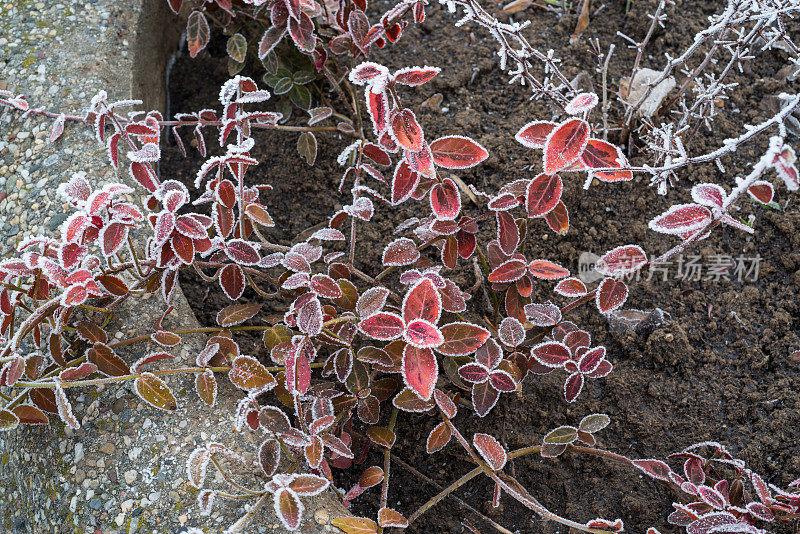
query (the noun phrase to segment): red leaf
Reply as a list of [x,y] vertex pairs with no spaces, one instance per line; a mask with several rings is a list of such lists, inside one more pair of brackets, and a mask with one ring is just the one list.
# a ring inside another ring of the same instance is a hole
[[642,459],[640,460],[633,460],[631,463],[636,467],[644,472],[652,478],[663,481],[670,481],[669,474],[672,472],[670,468],[665,462],[654,459]]
[[576,278],[568,278],[558,283],[554,289],[555,292],[563,296],[570,297],[579,297],[585,295],[588,291],[584,283],[580,280]]
[[517,384],[513,377],[507,372],[502,370],[496,370],[491,373],[489,380],[490,384],[496,389],[501,392],[512,392],[517,390]]
[[533,260],[528,264],[527,268],[531,275],[539,279],[548,280],[557,280],[569,276],[569,271],[561,266],[552,262],[545,260]]
[[545,220],[551,230],[561,235],[565,235],[569,228],[569,215],[566,207],[563,201],[559,201],[554,209],[545,215]]
[[702,183],[694,186],[693,187],[691,192],[692,198],[696,203],[710,207],[722,207],[727,195],[722,187],[716,184],[710,183]]
[[476,433],[473,437],[473,444],[483,459],[488,463],[490,468],[495,471],[501,470],[505,465],[507,461],[507,453],[500,443],[493,436],[482,433]]
[[391,119],[391,131],[396,142],[404,148],[412,152],[418,152],[422,150],[424,138],[422,129],[417,121],[413,112],[408,109],[403,109],[393,115]]
[[151,166],[145,163],[133,161],[130,165],[129,171],[132,177],[141,185],[151,192],[155,191],[159,182],[152,169]]
[[568,120],[557,127],[548,137],[544,150],[544,173],[551,175],[567,167],[578,160],[588,141],[590,130],[588,123],[578,118]]
[[459,136],[448,136],[437,139],[429,144],[433,157],[434,162],[439,166],[450,169],[461,169],[473,167],[488,158],[488,151],[470,138]]
[[498,336],[503,344],[514,348],[524,342],[526,336],[524,327],[518,319],[511,317],[507,317],[502,320],[498,329]]
[[316,39],[314,35],[314,26],[312,21],[305,13],[301,13],[299,20],[292,18],[289,19],[289,34],[299,50],[308,53],[312,53],[316,45]]
[[579,395],[585,382],[583,375],[579,372],[575,372],[570,375],[565,382],[564,389],[565,399],[569,402],[574,402]]
[[651,220],[649,224],[650,229],[657,232],[667,234],[682,234],[695,231],[703,227],[711,221],[711,213],[709,209],[703,206],[696,204],[684,204],[671,206],[668,211]]
[[562,343],[556,342],[544,342],[532,347],[531,356],[541,364],[551,368],[557,368],[562,366],[572,357],[569,348]]
[[526,192],[526,206],[528,217],[533,218],[543,216],[553,210],[560,201],[563,190],[563,183],[559,175],[540,174],[528,184]]
[[606,313],[622,306],[627,298],[628,294],[628,288],[623,282],[610,278],[605,278],[598,287],[595,299],[598,309],[602,313]]
[[246,286],[245,281],[244,273],[241,267],[238,265],[230,264],[232,265],[226,265],[221,271],[219,281],[220,285],[227,297],[231,300],[238,300],[243,293]]
[[388,245],[384,250],[382,258],[382,262],[384,266],[401,266],[413,264],[419,259],[420,253],[417,249],[415,244],[411,239],[405,238],[399,238]]
[[581,373],[589,375],[597,370],[600,363],[604,360],[606,353],[606,349],[602,346],[598,346],[584,353],[580,358],[578,365],[579,370]]
[[391,313],[383,312],[379,312],[364,319],[359,323],[358,327],[361,332],[373,339],[383,341],[387,341],[395,339],[401,336],[405,327],[403,320],[400,316]]
[[437,389],[434,392],[434,398],[437,405],[446,417],[453,419],[457,413],[457,408],[455,404],[451,398],[445,393],[441,390]]
[[398,83],[410,86],[418,86],[428,82],[442,70],[437,67],[424,66],[426,67],[410,67],[398,70],[393,75],[395,82]]
[[526,147],[537,149],[544,148],[548,136],[554,129],[557,124],[547,121],[534,121],[527,124],[520,129],[515,136],[516,140]]
[[384,77],[388,77],[389,71],[385,66],[370,62],[365,62],[354,67],[349,76],[350,80],[357,85],[369,85],[379,83]]
[[501,283],[512,282],[517,280],[526,274],[527,270],[527,267],[524,261],[519,259],[510,259],[500,265],[492,271],[488,277],[488,281]]
[[458,370],[459,377],[465,381],[474,384],[486,382],[489,378],[490,373],[486,366],[479,363],[473,363],[475,362],[462,365]]
[[225,252],[231,260],[243,265],[254,265],[258,263],[260,259],[260,255],[253,245],[243,240],[235,239],[228,242],[225,248]]
[[438,291],[434,286],[432,281],[428,278],[423,278],[408,292],[404,299],[402,306],[403,320],[407,323],[415,319],[423,319],[433,324],[437,323],[441,315],[442,307],[441,298]]
[[459,214],[461,207],[461,198],[457,187],[451,179],[447,178],[441,183],[437,184],[431,189],[430,196],[430,201],[432,209],[438,220],[454,220]]
[[387,166],[391,164],[391,160],[389,156],[384,149],[372,143],[365,143],[362,150],[363,154],[367,157],[371,159],[376,163]]
[[479,326],[469,323],[458,322],[445,325],[441,328],[444,342],[436,348],[437,352],[449,356],[462,356],[470,354],[474,352],[486,342],[490,335],[489,331]]
[[496,211],[497,228],[498,242],[502,251],[508,255],[513,254],[519,244],[520,236],[519,229],[514,220],[514,217],[505,211]]
[[424,348],[431,347],[436,347],[442,344],[444,340],[443,335],[434,324],[423,319],[414,319],[407,324],[404,337],[405,341],[416,347]]
[[436,177],[436,174],[433,162],[433,157],[427,142],[423,142],[423,146],[419,152],[415,152],[406,150],[404,156],[410,168],[424,176],[432,179]]
[[774,193],[774,189],[771,183],[764,181],[756,181],[748,188],[748,192],[752,198],[764,204],[768,204],[773,201]]
[[638,270],[641,266],[647,263],[647,258],[645,252],[641,247],[634,245],[624,245],[616,248],[608,252],[598,260],[595,267],[597,271],[606,276],[618,277]]
[[[580,157],[580,162],[589,169],[602,168],[617,168],[621,167],[627,163],[619,148],[605,141],[598,139],[589,139]],[[603,182],[629,181],[633,179],[632,171],[600,171],[592,174]]]
[[431,399],[438,375],[438,363],[436,357],[430,349],[426,348],[418,348],[408,344],[404,349],[402,361],[402,371],[404,383],[416,393],[422,400],[427,401]]
[[472,389],[472,403],[477,415],[480,417],[485,417],[495,405],[499,397],[498,391],[488,382],[477,384],[473,384]]
[[396,168],[392,182],[392,194],[391,199],[392,203],[396,205],[401,203],[411,197],[418,185],[420,180],[420,175],[411,169],[406,161],[402,160]]
[[389,107],[388,96],[385,91],[375,94],[370,87],[367,87],[366,92],[367,109],[372,120],[375,135],[378,136],[382,133],[387,130],[388,125]]

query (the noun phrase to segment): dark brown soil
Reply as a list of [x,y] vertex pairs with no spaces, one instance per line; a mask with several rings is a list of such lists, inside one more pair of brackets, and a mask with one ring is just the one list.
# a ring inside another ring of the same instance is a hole
[[[574,311],[568,318],[592,333],[594,343],[607,345],[614,370],[606,379],[590,381],[575,404],[566,404],[561,393],[564,373],[526,379],[523,396],[506,395],[488,418],[460,415],[457,423],[467,437],[480,430],[502,438],[509,450],[539,442],[546,431],[563,424],[577,424],[583,416],[596,412],[609,413],[613,423],[599,435],[600,446],[633,457],[663,457],[697,441],[718,440],[770,482],[782,487],[800,475],[800,364],[787,356],[800,346],[800,308],[796,297],[800,284],[800,211],[777,180],[778,201],[789,206],[783,211],[769,211],[743,201],[742,217],[757,216],[754,237],[724,227],[693,250],[706,266],[717,255],[762,257],[757,280],[703,281],[675,280],[678,268],[671,266],[667,283],[659,279],[634,283],[626,307],[650,310],[658,306],[671,315],[669,323],[642,337],[631,332],[613,337],[605,319],[588,306]],[[542,154],[518,145],[512,136],[526,121],[552,118],[552,111],[541,101],[530,102],[528,88],[510,85],[496,64],[495,43],[480,27],[453,28],[454,16],[432,4],[426,23],[410,29],[397,45],[370,58],[394,68],[427,64],[441,66],[443,72],[426,86],[402,94],[414,106],[441,92],[443,112],[423,111],[418,116],[429,138],[449,134],[470,135],[490,151],[490,159],[460,176],[465,182],[491,193],[515,179],[530,177]],[[647,230],[647,221],[671,205],[688,201],[692,184],[714,180],[729,188],[735,176],[745,175],[766,144],[763,139],[725,158],[726,174],[712,165],[694,167],[662,198],[643,179],[621,184],[596,184],[584,192],[580,175],[569,176],[564,197],[571,216],[571,228],[565,237],[555,236],[540,219],[532,222],[527,241],[528,258],[545,257],[576,270],[581,251],[600,253],[622,244],[640,243],[650,255],[668,249],[675,241]],[[595,459],[567,455],[554,461],[530,456],[513,462],[516,476],[543,504],[559,514],[584,522],[595,517],[622,518],[629,532],[644,533],[648,526],[656,526],[664,533],[678,531],[665,522],[671,503],[678,495],[624,467]],[[250,179],[276,187],[265,198],[278,227],[269,237],[286,244],[305,229],[323,221],[348,198],[335,192],[342,173],[334,158],[349,141],[333,134],[321,136],[317,166],[309,168],[296,153],[296,135],[264,132],[257,137],[256,154],[261,162]],[[562,17],[531,7],[521,15],[534,21],[525,33],[535,47],[556,49],[568,77],[585,71],[598,87],[597,61],[588,44],[590,38],[618,45],[608,77],[613,91],[630,71],[634,56],[614,34],[619,30],[636,39],[645,35],[655,0],[636,0],[626,17],[623,2],[609,1],[577,44],[568,44],[577,17]],[[738,136],[744,123],[755,124],[764,118],[763,98],[785,90],[786,83],[773,77],[786,59],[779,53],[766,53],[754,59],[751,72],[733,78],[742,84],[715,124],[713,132],[700,132],[691,148],[693,154],[714,150],[724,138]],[[439,484],[447,485],[470,469],[457,446],[428,457],[423,448],[434,419],[405,415],[399,417],[397,455]],[[213,51],[200,60],[179,60],[172,74],[172,112],[215,107],[218,87],[226,78],[226,61]],[[674,55],[686,45],[719,2],[680,1],[669,12],[668,32],[658,30],[642,66],[660,68],[666,51]],[[499,510],[491,510],[491,485],[477,478],[457,495],[511,531],[555,533],[564,528],[542,521],[506,497]],[[394,225],[409,215],[379,207],[375,220],[360,231],[357,264],[365,272],[378,272],[380,253]],[[494,529],[451,500],[446,500],[411,528],[411,532],[466,532],[463,519],[486,533]],[[397,465],[393,466],[389,504],[409,515],[437,491]],[[212,324],[217,310],[230,303],[221,291],[187,273],[182,286],[201,321]],[[170,147],[163,176],[191,181],[201,161],[196,154],[186,161]],[[356,512],[376,506],[378,493],[373,489],[360,498]],[[534,288],[537,301],[554,298],[547,284]],[[464,287],[474,282],[467,269],[453,274]],[[772,526],[776,532],[797,532],[797,524]],[[628,149],[633,163],[641,163],[634,145]],[[259,339],[244,350],[259,355]],[[493,222],[482,231],[494,232]]]

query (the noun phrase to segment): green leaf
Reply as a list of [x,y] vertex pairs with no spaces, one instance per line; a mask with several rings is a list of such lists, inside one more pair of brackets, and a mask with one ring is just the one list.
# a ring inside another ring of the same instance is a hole
[[544,438],[544,444],[567,444],[571,443],[577,439],[577,428],[570,426],[561,426],[548,433]]
[[274,75],[278,72],[279,62],[277,55],[273,49],[265,56],[261,58],[261,62],[268,74]]
[[304,110],[310,109],[311,105],[311,95],[308,89],[301,85],[294,85],[289,93],[289,96],[292,102],[298,107]]
[[240,33],[236,33],[227,40],[227,52],[231,59],[232,59],[238,63],[243,63],[245,59],[247,50],[247,42],[244,36]]
[[6,431],[15,429],[19,423],[19,418],[12,412],[8,410],[4,409],[0,409],[0,431]]
[[316,79],[316,73],[309,71],[298,71],[293,74],[292,78],[294,83],[302,85],[312,82]]
[[313,132],[303,132],[298,139],[298,146],[297,144],[298,151],[304,158],[310,166],[313,166],[317,155],[317,142]]
[[291,77],[283,77],[278,80],[273,86],[273,90],[275,94],[280,95],[285,94],[290,91],[293,87],[293,83]]
[[610,422],[610,418],[606,414],[597,413],[586,416],[582,419],[579,425],[579,430],[592,434],[601,430],[607,426]]
[[229,76],[234,76],[238,73],[244,68],[245,64],[244,62],[240,63],[236,61],[229,57],[227,62],[228,72]]

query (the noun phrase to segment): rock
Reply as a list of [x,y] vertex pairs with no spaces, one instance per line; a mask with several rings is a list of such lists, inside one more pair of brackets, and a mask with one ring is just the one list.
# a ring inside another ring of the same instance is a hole
[[111,455],[115,453],[116,447],[113,443],[108,442],[103,444],[99,447],[100,452],[105,453],[103,454]]

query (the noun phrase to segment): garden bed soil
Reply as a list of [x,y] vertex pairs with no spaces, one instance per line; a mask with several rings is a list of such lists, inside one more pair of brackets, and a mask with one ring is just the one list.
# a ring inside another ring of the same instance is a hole
[[[698,441],[719,440],[768,481],[782,487],[800,475],[800,364],[788,356],[800,346],[800,308],[796,296],[800,287],[800,216],[798,203],[772,175],[783,211],[770,211],[744,200],[741,216],[756,215],[756,233],[751,236],[724,226],[690,251],[707,269],[719,255],[760,259],[757,280],[677,280],[678,266],[670,266],[667,282],[658,277],[633,283],[626,307],[669,312],[669,322],[642,336],[630,331],[612,335],[607,320],[589,305],[571,312],[567,318],[593,334],[593,344],[605,344],[615,369],[607,378],[589,381],[575,404],[566,404],[562,394],[563,373],[527,377],[521,395],[506,395],[485,420],[462,411],[455,423],[467,437],[478,431],[498,436],[509,449],[540,443],[546,431],[596,412],[608,413],[613,423],[598,435],[600,446],[636,458],[662,458]],[[495,43],[480,26],[453,27],[456,18],[438,5],[430,5],[428,18],[421,26],[410,26],[399,43],[369,58],[394,69],[412,65],[440,65],[442,73],[426,86],[401,93],[413,109],[436,93],[443,95],[440,110],[421,110],[418,117],[429,138],[452,134],[471,136],[491,152],[488,161],[459,175],[463,181],[491,194],[512,180],[533,177],[542,154],[514,142],[514,134],[526,121],[553,119],[553,111],[542,101],[529,101],[530,88],[508,85],[508,76],[498,69]],[[744,176],[766,147],[764,138],[724,158],[725,174],[712,164],[684,170],[666,196],[658,196],[644,176],[627,183],[593,185],[588,191],[582,190],[583,174],[567,175],[563,198],[570,212],[570,230],[564,237],[552,233],[541,219],[531,221],[526,244],[527,258],[549,258],[575,271],[581,251],[600,253],[623,244],[640,243],[648,254],[658,254],[677,242],[648,230],[647,221],[671,205],[688,202],[691,185],[712,180],[730,188],[734,176]],[[641,533],[656,525],[663,533],[678,532],[665,521],[678,494],[626,467],[569,453],[556,460],[532,456],[514,460],[512,470],[533,495],[554,512],[583,522],[596,517],[623,518],[628,532]],[[261,163],[249,175],[253,183],[268,183],[275,188],[263,196],[277,225],[268,235],[274,242],[288,244],[305,229],[323,222],[349,198],[336,192],[342,172],[334,159],[351,140],[333,133],[320,134],[317,165],[309,167],[296,152],[296,133],[258,132],[254,154]],[[598,37],[604,51],[612,41],[618,45],[608,73],[611,96],[633,63],[634,53],[614,34],[619,30],[637,40],[645,35],[656,0],[633,2],[626,16],[624,2],[611,1],[592,19],[588,31],[574,44],[568,44],[577,17],[557,15],[532,6],[517,17],[533,20],[524,33],[539,50],[555,49],[569,78],[586,72],[599,92],[596,57],[588,42]],[[776,77],[786,58],[781,52],[759,54],[748,71],[732,78],[740,84],[709,132],[701,130],[691,148],[693,155],[712,151],[726,138],[739,136],[744,124],[757,124],[766,116],[765,99],[786,89],[787,82]],[[171,74],[171,112],[216,108],[219,85],[227,79],[227,62],[220,47],[193,59],[181,58]],[[436,418],[401,414],[395,454],[444,487],[472,468],[457,445],[429,457],[423,447]],[[679,0],[668,12],[667,30],[657,30],[641,66],[661,69],[665,52],[676,55],[704,25],[719,3]],[[480,477],[456,493],[461,499],[514,532],[563,532],[563,526],[545,522],[507,497],[497,510],[491,508],[492,486]],[[380,270],[380,253],[400,220],[423,211],[408,203],[393,211],[376,202],[376,216],[371,223],[359,225],[357,267],[373,275]],[[411,527],[410,532],[467,532],[466,521],[486,533],[493,528],[449,498]],[[396,464],[392,468],[390,505],[409,515],[438,491]],[[200,321],[211,326],[218,310],[230,303],[218,287],[186,272],[181,284]],[[202,160],[195,150],[185,160],[174,146],[167,147],[162,175],[192,183]],[[368,490],[354,505],[355,513],[378,509],[378,491]],[[464,289],[474,283],[471,267],[463,262],[452,276]],[[547,282],[534,287],[535,301],[555,298]],[[242,350],[266,358],[260,339],[254,336]],[[635,141],[628,149],[632,164],[644,163]],[[281,303],[266,303],[264,317],[282,313]],[[771,525],[772,532],[797,532],[797,525]],[[495,224],[486,222],[480,230],[490,236]],[[373,453],[364,467],[383,460]],[[617,119],[620,105],[614,104],[610,119]],[[336,480],[344,488],[353,480]],[[388,9],[387,1],[372,9]]]

